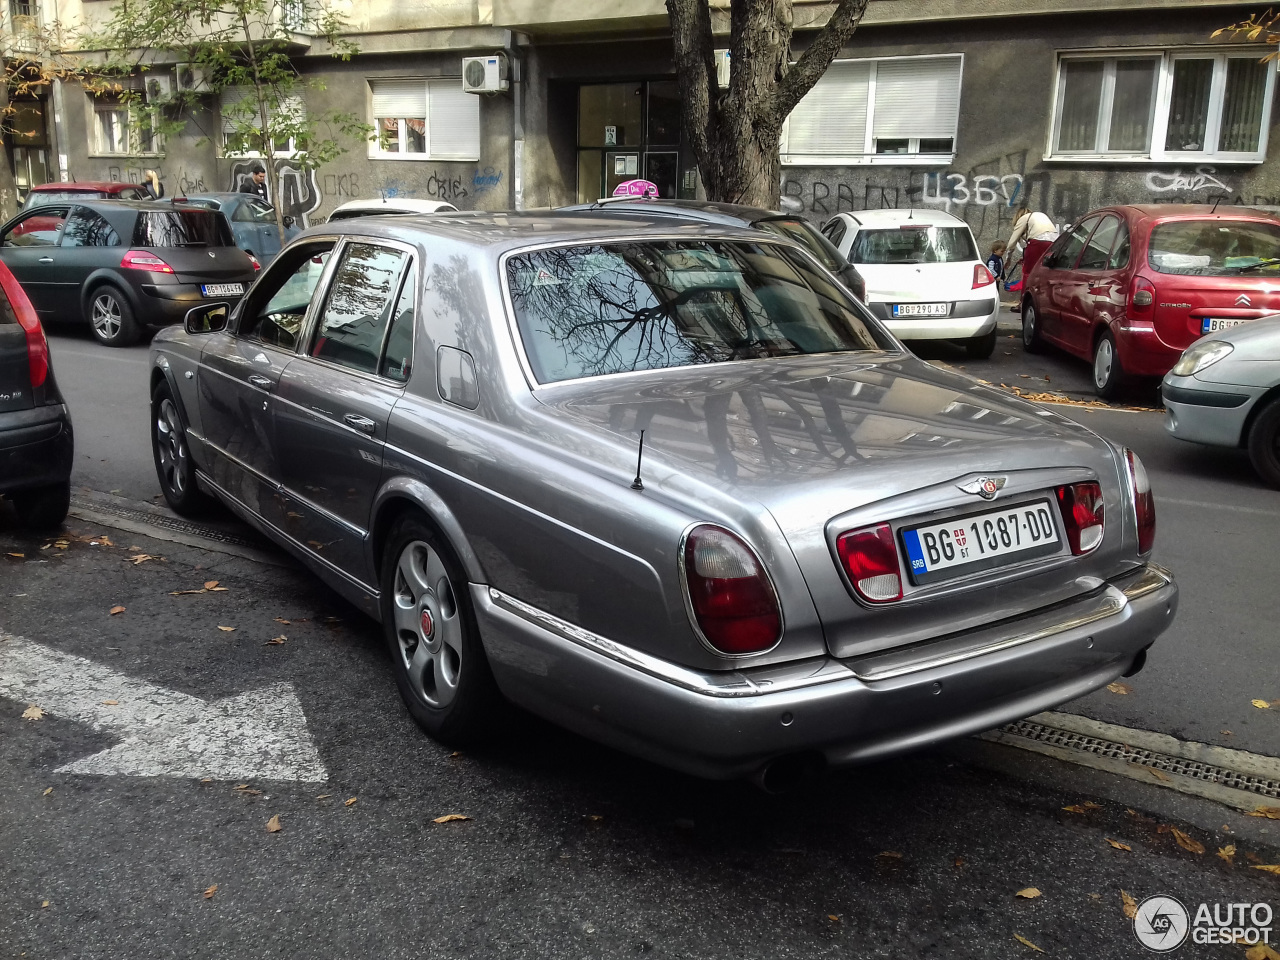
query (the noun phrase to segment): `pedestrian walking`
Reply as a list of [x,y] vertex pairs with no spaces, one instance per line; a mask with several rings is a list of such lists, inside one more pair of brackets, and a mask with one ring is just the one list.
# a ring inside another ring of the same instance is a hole
[[265,201],[269,202],[268,190],[266,184],[266,173],[262,165],[256,164],[251,171],[250,179],[241,183],[238,192],[253,194]]
[[144,173],[143,182],[142,186],[149,199],[154,200],[162,199],[165,195],[165,191],[156,171],[148,168]]

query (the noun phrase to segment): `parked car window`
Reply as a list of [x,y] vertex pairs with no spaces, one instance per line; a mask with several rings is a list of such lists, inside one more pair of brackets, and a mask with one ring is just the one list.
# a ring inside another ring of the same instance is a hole
[[908,224],[890,229],[863,230],[859,233],[851,249],[849,259],[851,263],[885,264],[904,263],[908,264],[971,261],[979,259],[968,227],[942,227],[925,224],[913,225]]
[[1246,270],[1254,273],[1262,269],[1273,275],[1280,264],[1266,264],[1269,259],[1280,257],[1280,223],[1207,219],[1175,221],[1159,224],[1152,230],[1147,260],[1155,271],[1167,274],[1198,276],[1231,276]]
[[383,341],[396,301],[397,286],[409,257],[404,251],[367,243],[351,243],[344,249],[309,351],[311,356],[368,373],[374,373],[378,370]]
[[674,240],[556,248],[511,256],[507,264],[508,281],[519,330],[535,377],[543,383],[615,373],[764,357],[889,348],[892,343],[862,317],[843,289],[827,280],[806,258],[781,245],[738,242]]
[[101,198],[103,194],[99,191],[31,191],[23,204],[23,210],[39,206],[44,206],[73,201]]
[[831,271],[838,272],[845,267],[843,259],[835,247],[811,225],[797,220],[768,219],[756,223],[759,228],[797,243],[806,249]]
[[846,232],[846,226],[843,220],[837,217],[828,222],[823,228],[823,232],[833,244],[838,246],[842,240]]
[[1091,217],[1076,225],[1056,243],[1044,258],[1045,266],[1054,269],[1072,269],[1092,230],[1099,218]]
[[237,222],[266,223],[274,225],[276,221],[274,208],[268,204],[255,199],[251,199],[240,203],[232,215],[232,221]]
[[229,226],[224,215],[212,211],[192,209],[174,209],[170,210],[141,213],[136,223],[132,245],[142,247],[209,246],[235,246]]
[[1127,226],[1121,222],[1120,229],[1120,236],[1114,247],[1113,251],[1108,262],[1108,269],[1122,269],[1128,266],[1130,257],[1130,238]]
[[411,370],[414,324],[414,291],[413,272],[411,268],[406,270],[406,277],[394,311],[383,357],[379,369],[380,375],[401,382],[408,382]]
[[13,247],[24,246],[53,246],[58,243],[59,237],[69,211],[68,207],[58,207],[50,208],[40,207],[36,213],[26,216],[5,233],[0,245]]
[[66,247],[92,246],[101,247],[120,246],[121,240],[118,233],[106,219],[96,212],[87,208],[81,207],[75,209],[71,217],[67,222],[61,238],[61,246]]
[[1101,270],[1106,268],[1112,246],[1115,240],[1120,220],[1113,216],[1108,216],[1103,218],[1092,234],[1083,251],[1077,269]]
[[260,283],[251,290],[250,299],[246,301],[240,329],[241,336],[288,350],[296,349],[301,328],[314,292],[322,276],[333,245],[332,240],[292,249],[277,259]]

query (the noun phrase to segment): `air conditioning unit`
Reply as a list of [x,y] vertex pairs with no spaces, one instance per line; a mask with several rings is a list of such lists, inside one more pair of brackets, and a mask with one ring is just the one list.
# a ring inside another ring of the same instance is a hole
[[509,89],[509,66],[506,56],[500,52],[492,55],[480,57],[464,57],[462,63],[462,86],[464,91],[477,94],[502,92]]
[[177,89],[181,91],[194,92],[204,92],[210,90],[209,76],[210,72],[208,67],[194,64],[180,64],[176,69],[175,73]]
[[148,102],[159,102],[169,99],[173,93],[173,77],[164,72],[163,74],[146,74],[145,79],[145,94]]
[[730,51],[727,49],[718,49],[714,51],[714,57],[716,66],[718,86],[721,89],[727,89],[730,84]]

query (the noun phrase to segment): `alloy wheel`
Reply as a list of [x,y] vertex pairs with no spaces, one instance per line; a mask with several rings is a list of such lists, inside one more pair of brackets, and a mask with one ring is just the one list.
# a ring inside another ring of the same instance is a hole
[[121,328],[122,322],[122,314],[120,304],[112,294],[105,293],[97,296],[92,303],[91,312],[91,322],[95,330],[102,339],[107,340],[115,339]]
[[165,484],[174,495],[180,498],[185,491],[186,485],[187,453],[180,419],[172,399],[165,397],[160,404],[155,425],[155,438],[160,467]]
[[1114,353],[1111,341],[1105,337],[1098,343],[1095,354],[1093,375],[1095,386],[1100,392],[1105,389],[1111,378],[1114,361]]
[[413,694],[427,706],[438,709],[448,706],[457,695],[462,663],[463,625],[452,582],[440,554],[426,542],[415,539],[404,546],[396,563],[392,600],[393,617],[400,656]]

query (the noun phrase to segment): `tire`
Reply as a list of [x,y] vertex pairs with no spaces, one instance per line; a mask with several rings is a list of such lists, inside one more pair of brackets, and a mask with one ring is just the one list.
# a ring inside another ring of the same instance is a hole
[[1032,300],[1028,299],[1024,303],[1022,311],[1022,342],[1025,353],[1040,353],[1043,348],[1043,340],[1040,334],[1038,313]]
[[1274,487],[1280,488],[1280,399],[1273,399],[1257,416],[1250,429],[1248,437],[1248,447],[1250,458],[1255,470],[1264,481]]
[[70,480],[31,490],[17,492],[10,495],[21,528],[34,532],[52,531],[60,527],[67,516],[70,502]]
[[1107,330],[1097,340],[1094,347],[1092,376],[1094,388],[1099,397],[1109,400],[1116,398],[1125,377],[1112,334]]
[[994,352],[996,340],[996,331],[994,327],[989,333],[966,339],[964,343],[967,356],[972,359],[989,359]]
[[102,344],[112,347],[129,347],[139,340],[141,331],[125,295],[115,286],[107,284],[95,288],[88,297],[86,308],[86,318],[95,337]]
[[198,489],[195,477],[195,465],[191,458],[183,421],[168,383],[160,383],[153,392],[151,407],[151,443],[158,481],[165,499],[175,512],[184,516],[198,516],[208,511],[214,501]]
[[382,574],[382,604],[383,624],[397,687],[413,720],[431,737],[448,745],[472,744],[490,735],[503,705],[482,646],[465,575],[450,546],[419,514],[409,513],[397,520],[389,533],[383,553]]

